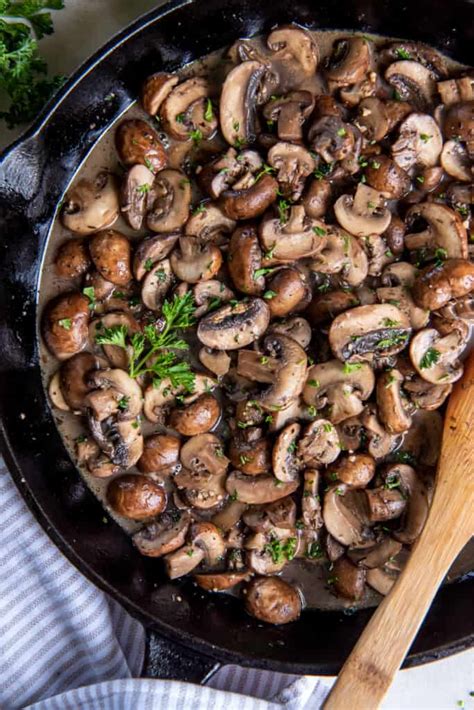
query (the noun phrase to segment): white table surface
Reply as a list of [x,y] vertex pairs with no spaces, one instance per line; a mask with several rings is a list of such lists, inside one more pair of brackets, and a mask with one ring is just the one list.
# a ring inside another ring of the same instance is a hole
[[[40,44],[42,55],[47,59],[52,73],[68,74],[111,37],[137,17],[162,3],[152,0],[66,0],[66,9],[53,14],[56,31],[53,35],[42,40]],[[472,650],[443,660],[399,673],[383,705],[384,710],[454,710],[461,706],[460,701],[464,702],[466,710],[474,710],[474,698],[468,694],[474,690],[474,651]],[[20,130],[9,131],[2,128],[0,138],[0,147],[4,147],[20,134]]]

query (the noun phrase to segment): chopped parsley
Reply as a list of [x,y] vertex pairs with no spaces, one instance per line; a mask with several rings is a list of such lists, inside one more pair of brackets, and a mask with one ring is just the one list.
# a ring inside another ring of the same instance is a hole
[[411,55],[408,51],[401,47],[400,47],[396,49],[396,54],[399,58],[403,60],[407,60],[411,59]]
[[256,280],[261,277],[273,272],[276,269],[273,267],[264,267],[254,271],[253,276],[254,280]]
[[280,224],[285,224],[288,220],[288,211],[290,207],[290,203],[284,199],[280,199],[277,204],[277,206],[279,217]]
[[362,363],[346,363],[348,362],[344,363],[343,372],[345,374],[351,374],[352,372],[360,370],[362,367]]
[[265,545],[264,551],[271,555],[272,561],[276,564],[280,564],[285,560],[291,561],[294,557],[297,545],[297,539],[294,537],[290,537],[284,542],[277,538],[275,538]]
[[324,229],[318,226],[316,226],[312,228],[312,229],[315,234],[319,236],[324,236],[327,234],[327,230]]
[[423,356],[420,361],[419,365],[421,369],[429,369],[439,361],[441,354],[437,349],[433,348],[428,348],[428,349]]
[[145,271],[150,271],[153,267],[154,262],[153,261],[151,258],[147,258],[144,264],[144,267]]
[[268,290],[264,293],[263,298],[266,300],[270,300],[277,296],[277,294],[275,291],[271,290]]
[[311,542],[308,546],[306,550],[305,556],[310,559],[320,559],[323,555],[323,551],[320,543],[316,542]]
[[89,300],[89,304],[88,307],[90,310],[94,310],[96,306],[95,290],[94,287],[85,287],[82,292]]
[[65,319],[60,319],[58,322],[60,327],[68,331],[71,329],[72,325],[72,319],[68,318],[63,318]]
[[309,379],[307,383],[309,386],[317,388],[320,387],[320,381],[315,379]]
[[147,194],[150,190],[151,186],[149,185],[151,184],[145,183],[144,184],[137,186],[136,190],[139,194],[143,195]]
[[207,122],[211,122],[212,121],[214,117],[213,108],[212,102],[210,98],[208,98],[206,104],[206,108],[204,114],[204,118]]

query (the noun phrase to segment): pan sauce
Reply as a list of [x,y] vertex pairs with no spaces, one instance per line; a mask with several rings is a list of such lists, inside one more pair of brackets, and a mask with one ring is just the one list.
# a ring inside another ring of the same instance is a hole
[[[367,587],[361,602],[351,602],[335,597],[326,585],[326,572],[323,564],[298,558],[283,570],[281,577],[302,589],[307,607],[327,609],[373,606],[381,599],[380,595]],[[57,248],[71,235],[57,218],[53,225],[44,260],[39,294],[39,313],[43,311],[43,306],[54,296],[68,289],[71,281],[59,279],[54,270],[54,259]],[[118,173],[120,169],[114,143],[114,125],[97,143],[79,169],[69,188],[81,178],[89,178],[104,169]],[[219,51],[185,66],[179,73],[181,79],[197,75],[207,77],[219,87],[229,66],[222,59],[225,53]],[[52,408],[53,413],[58,429],[71,456],[75,460],[74,439],[85,431],[81,418]],[[141,525],[119,516],[106,504],[105,491],[108,480],[94,478],[83,465],[79,471],[89,487],[116,521],[129,533],[135,532]],[[448,578],[454,579],[474,568],[474,546],[472,542],[463,552],[453,566]],[[314,32],[314,36],[320,48],[322,58],[330,54],[334,40],[349,36],[348,32]],[[51,376],[57,368],[57,362],[48,351],[40,337],[43,382],[46,390]],[[189,149],[187,143],[167,139],[169,143],[169,167],[179,168],[185,152]],[[120,216],[114,227],[135,242],[148,234],[150,230],[133,231]],[[151,120],[136,102],[119,118],[139,118]],[[313,77],[301,87],[317,93],[321,88],[319,78]],[[156,432],[157,427],[143,420],[142,428],[144,435]],[[376,44],[387,43],[391,38],[370,36]],[[459,64],[445,58],[450,69],[461,68]],[[225,422],[220,422],[216,433],[222,433],[225,428]],[[258,46],[260,39],[256,38],[252,41]],[[200,198],[196,192],[193,202]]]

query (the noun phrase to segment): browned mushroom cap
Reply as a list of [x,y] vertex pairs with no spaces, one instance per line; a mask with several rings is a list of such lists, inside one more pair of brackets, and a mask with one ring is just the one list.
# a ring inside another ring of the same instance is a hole
[[411,417],[408,411],[406,399],[402,391],[402,387],[404,380],[403,376],[397,369],[391,369],[381,373],[377,381],[376,395],[379,417],[386,430],[391,433],[401,433],[409,429],[411,425]]
[[103,301],[111,295],[115,289],[115,285],[106,279],[97,271],[94,270],[85,274],[84,286],[93,289],[92,293],[96,301]]
[[315,73],[319,59],[319,49],[314,38],[308,31],[301,27],[294,25],[289,25],[277,28],[270,33],[267,38],[267,46],[275,53],[274,58],[286,60],[295,60],[299,65],[300,72],[307,76],[311,76]]
[[277,333],[267,335],[263,343],[263,351],[278,360],[278,365],[275,372],[274,382],[267,387],[265,391],[256,398],[259,404],[267,411],[273,411],[285,408],[300,395],[303,389],[306,376],[307,357],[304,351],[297,342],[283,335]]
[[410,250],[427,248],[432,251],[443,248],[443,253],[447,259],[467,258],[467,238],[466,229],[460,217],[455,211],[444,205],[433,202],[429,203],[425,202],[412,207],[407,211],[406,219],[409,224],[420,218],[428,225],[423,231],[411,234],[406,234],[404,239],[406,247]]
[[431,167],[437,164],[442,148],[443,142],[440,130],[435,120],[429,114],[411,113],[399,126],[399,138],[392,146],[392,157],[401,168],[407,171],[415,165],[422,167]]
[[462,297],[474,291],[474,264],[462,259],[451,259],[440,264],[429,266],[422,270],[416,279],[413,288],[413,298],[420,307],[436,310],[444,306],[454,298]]
[[141,229],[150,200],[150,191],[154,181],[154,172],[144,165],[138,164],[133,166],[128,170],[123,179],[120,191],[120,204],[121,212],[129,226],[133,229],[137,230]]
[[354,196],[348,195],[341,195],[334,205],[335,215],[340,225],[349,233],[360,237],[383,233],[389,225],[391,218],[391,213],[384,205],[384,199],[380,192],[359,182]]
[[278,192],[278,183],[271,175],[265,174],[257,180],[253,180],[251,185],[241,188],[226,189],[222,192],[220,197],[219,204],[222,210],[227,217],[234,220],[250,219],[258,216],[264,213],[267,208],[276,200]]
[[329,332],[329,341],[334,355],[341,360],[352,362],[371,361],[376,357],[394,354],[401,351],[406,345],[410,335],[411,327],[407,316],[398,307],[388,304],[356,307],[336,317],[332,323]]
[[259,232],[260,241],[266,252],[271,254],[271,258],[277,262],[286,261],[293,262],[299,259],[315,255],[323,248],[325,241],[322,237],[326,235],[326,225],[318,220],[307,219],[302,205],[293,205],[288,218],[283,220],[276,218],[264,218],[260,225]]
[[208,522],[202,522],[193,524],[188,533],[189,543],[174,552],[165,556],[165,565],[168,576],[172,579],[180,577],[190,572],[204,560],[208,566],[213,566],[224,557],[225,551],[225,543],[216,526]]
[[358,115],[356,124],[365,138],[369,140],[379,141],[383,139],[390,130],[390,123],[386,107],[386,103],[379,98],[373,97],[368,97],[361,100],[358,106]]
[[306,349],[310,342],[312,337],[311,327],[305,318],[294,316],[278,322],[273,322],[269,329],[268,333],[278,333],[286,336],[294,340],[304,349]]
[[169,426],[185,436],[193,436],[207,432],[215,426],[220,417],[221,411],[219,403],[213,395],[209,394],[203,394],[196,400],[182,409],[177,407],[171,412],[169,420]]
[[65,411],[70,411],[70,408],[65,399],[61,390],[60,381],[60,371],[58,370],[51,378],[48,387],[48,394],[51,404],[58,409]]
[[262,172],[263,162],[261,157],[258,152],[249,149],[245,149],[239,152],[235,148],[229,147],[225,153],[203,167],[197,177],[200,184],[205,191],[214,199],[219,198],[223,191],[231,189],[234,185],[238,188],[248,187],[253,184],[258,174]]
[[140,119],[128,119],[119,124],[115,134],[115,144],[120,159],[126,166],[130,166],[140,164],[146,165],[152,172],[157,172],[166,167],[167,161],[167,155],[164,147],[160,140],[157,132],[147,123]]
[[169,259],[164,259],[152,266],[144,278],[142,283],[141,296],[144,305],[149,309],[153,311],[160,311],[165,297],[174,281],[174,275],[171,269],[171,263]]
[[305,313],[309,320],[313,326],[332,320],[336,316],[348,309],[355,306],[361,305],[357,295],[353,292],[346,290],[336,290],[321,294],[313,298]]
[[419,377],[412,377],[404,382],[403,388],[411,403],[418,409],[433,410],[437,409],[441,406],[452,391],[452,384],[435,384],[429,383]]
[[229,463],[229,459],[223,454],[222,443],[218,437],[209,433],[203,433],[195,436],[189,439],[181,448],[180,457],[182,465],[187,469],[198,472],[208,472],[212,474],[218,474],[225,471]]
[[66,228],[74,232],[85,235],[90,234],[100,229],[108,228],[117,220],[119,213],[119,203],[116,177],[102,170],[92,180],[84,179],[79,180],[76,185],[67,192],[61,214],[61,221]]
[[390,223],[387,229],[383,234],[383,235],[388,247],[394,255],[398,255],[402,253],[404,249],[404,236],[406,229],[404,222],[396,215],[392,214]]
[[201,319],[198,326],[197,333],[198,338],[205,345],[216,350],[231,350],[244,347],[260,337],[267,329],[270,318],[270,312],[266,302],[257,298],[244,302],[240,302],[234,306],[233,305],[225,306]]
[[200,510],[207,510],[214,507],[222,502],[226,496],[226,492],[224,487],[225,479],[225,469],[217,473],[213,473],[206,471],[193,471],[182,468],[174,477],[173,481],[186,503],[191,506]]
[[130,265],[131,253],[130,242],[124,235],[117,231],[113,230],[108,230],[97,233],[92,239],[89,246],[92,259],[96,268],[103,277],[114,284],[120,286],[126,286],[132,277]]
[[403,513],[406,507],[406,501],[402,493],[398,490],[382,486],[374,489],[368,489],[365,491],[368,503],[369,517],[372,522],[381,522],[397,518]]
[[380,541],[364,549],[349,550],[348,554],[349,558],[358,565],[369,570],[382,566],[395,557],[402,549],[402,544],[390,537],[383,537]]
[[179,77],[175,74],[171,74],[163,72],[158,72],[148,77],[143,84],[141,92],[141,102],[144,109],[150,116],[155,116],[158,112],[162,103],[179,81]]
[[[296,541],[296,537],[290,537],[291,533],[286,530],[281,530],[277,528],[270,528],[268,532],[264,533],[260,532],[247,536],[245,541],[246,555],[246,561],[250,569],[254,572],[260,575],[272,575],[281,572],[288,563],[288,561],[294,557],[294,550],[293,546]],[[274,551],[279,551],[276,555]]]
[[157,173],[152,189],[153,205],[147,216],[147,226],[153,231],[163,233],[169,233],[181,228],[188,219],[191,200],[191,190],[190,183],[185,174],[178,170],[168,169]]
[[[124,370],[118,368],[114,369],[100,370],[90,372],[88,380],[88,384],[93,388],[107,391],[117,403],[117,407],[120,411],[118,415],[118,419],[125,420],[135,419],[141,412],[143,404],[142,391],[136,380],[132,379]],[[94,397],[95,393],[93,392],[87,397],[87,405],[92,408],[95,417],[101,421],[108,416],[107,410],[109,406],[107,398]],[[105,412],[103,412],[102,403],[106,403]]]
[[59,296],[48,303],[42,317],[42,329],[43,337],[50,352],[59,360],[65,360],[79,352],[86,346],[88,337],[89,303],[86,297],[78,293],[67,293]]
[[227,262],[230,275],[236,288],[244,293],[252,295],[258,295],[263,291],[265,284],[265,280],[263,275],[258,275],[258,270],[260,270],[262,261],[262,255],[255,227],[244,225],[237,228],[232,235],[229,245]]
[[251,575],[248,569],[240,572],[228,572],[200,574],[195,574],[194,579],[198,586],[207,591],[217,592],[229,589],[244,581],[247,581]]
[[399,488],[401,492],[407,499],[407,506],[406,513],[402,522],[402,529],[394,533],[394,537],[399,541],[405,544],[413,544],[420,534],[425,524],[428,513],[429,503],[428,492],[425,486],[412,467],[405,464],[397,464],[389,467],[385,473],[385,480],[388,484],[393,486],[399,484]]
[[262,438],[262,434],[261,429],[250,427],[243,430],[239,429],[237,430],[231,440],[228,453],[232,465],[248,475],[259,475],[270,470],[271,464],[270,443],[267,438]]
[[372,59],[371,43],[365,39],[360,37],[349,37],[351,38],[339,39],[336,41],[326,74],[327,78],[338,86],[348,86],[354,84],[363,80],[371,65]]
[[433,102],[436,86],[435,79],[432,71],[418,62],[410,60],[402,60],[390,64],[385,73],[385,79],[394,87],[401,99],[408,102],[414,106],[419,110],[426,110]]
[[463,366],[458,358],[466,346],[467,338],[459,330],[455,329],[443,337],[435,328],[428,328],[420,331],[415,335],[410,345],[410,357],[414,367],[423,379],[433,384],[452,384],[462,376]]
[[310,181],[308,187],[303,196],[302,203],[304,207],[306,215],[311,218],[319,218],[324,217],[330,206],[332,195],[332,190],[331,183],[325,179],[315,179]]
[[208,280],[213,278],[217,273],[222,263],[222,255],[220,249],[211,243],[203,244],[195,237],[185,236],[179,238],[179,249],[175,249],[170,256],[170,263],[173,271],[180,280],[189,283],[196,283],[201,280]]
[[228,493],[235,499],[243,503],[252,504],[257,504],[270,503],[284,497],[288,496],[296,490],[299,484],[298,480],[286,482],[280,481],[272,475],[266,475],[250,476],[238,471],[234,471],[228,475],[225,486]]
[[282,194],[293,201],[297,201],[301,196],[306,178],[315,170],[315,161],[308,150],[302,146],[286,142],[278,142],[269,150],[267,159],[269,165],[277,171],[277,178]]
[[148,237],[141,241],[135,253],[133,261],[133,271],[135,278],[139,281],[147,274],[156,263],[164,259],[174,247],[178,238],[178,234],[159,234],[161,235]]
[[336,424],[348,418],[358,414],[363,410],[363,403],[370,395],[374,388],[375,380],[372,368],[368,364],[362,363],[356,367],[352,366],[346,366],[338,360],[334,359],[327,362],[314,365],[309,369],[303,395],[304,401],[318,410],[327,407],[327,417],[331,422]]
[[258,101],[258,97],[265,72],[265,66],[257,61],[244,61],[229,72],[222,87],[220,102],[220,127],[225,140],[231,145],[235,145],[239,147],[252,141],[255,134],[255,108]]
[[461,103],[455,105],[450,108],[446,115],[444,123],[444,134],[447,139],[452,139],[459,140],[465,143],[470,157],[472,158],[474,154],[474,100]]
[[302,605],[300,596],[296,589],[281,579],[274,577],[258,577],[251,582],[246,590],[245,601],[245,609],[251,615],[262,621],[277,625],[293,622],[300,616]]
[[143,452],[137,463],[138,469],[143,473],[165,473],[169,472],[175,468],[179,461],[180,442],[177,437],[167,434],[155,434],[145,439]]
[[362,453],[351,453],[343,456],[331,466],[331,478],[333,473],[337,474],[337,479],[341,481],[351,488],[365,488],[372,479],[375,473],[375,461],[372,456]]
[[224,508],[221,508],[218,512],[214,514],[211,521],[224,532],[229,532],[234,528],[240,520],[244,512],[247,508],[246,504],[230,499],[226,504]]
[[91,261],[85,240],[78,238],[72,238],[63,243],[59,248],[56,254],[54,263],[56,272],[61,278],[74,278],[83,274],[91,267]]
[[97,370],[100,365],[98,359],[93,355],[89,353],[81,352],[68,359],[61,367],[59,374],[60,389],[66,403],[74,411],[84,411],[86,406],[85,398],[91,390],[93,386],[89,380],[89,376],[92,370]]
[[284,268],[279,270],[269,278],[267,285],[272,297],[268,299],[268,303],[272,317],[281,317],[301,309],[305,307],[311,295],[311,290],[302,272],[295,268]]
[[208,80],[203,77],[193,77],[184,81],[172,89],[160,107],[160,114],[164,130],[176,140],[185,141],[192,137],[192,131],[199,131],[201,136],[206,138],[212,135],[217,127],[217,119],[214,113],[210,99],[211,87]]
[[472,178],[471,165],[471,161],[464,145],[457,140],[445,141],[440,159],[441,165],[445,172],[452,177],[460,181],[470,182]]
[[305,427],[302,438],[298,441],[297,452],[298,458],[305,466],[312,467],[332,463],[340,455],[340,443],[337,431],[333,425],[326,419],[316,419]]
[[148,524],[132,536],[133,542],[140,552],[142,554],[149,557],[159,557],[172,552],[180,548],[185,543],[186,537],[190,522],[190,517],[188,513],[175,511],[171,513],[166,512],[161,515],[159,519]]
[[296,520],[296,505],[294,501],[291,497],[286,497],[272,503],[264,505],[247,507],[246,511],[242,517],[245,524],[253,530],[257,532],[270,532],[276,527],[280,533],[285,529],[294,532]]
[[145,520],[163,512],[166,506],[166,495],[164,489],[149,478],[140,474],[125,474],[111,481],[107,489],[107,502],[116,513],[126,518],[137,520]]
[[177,396],[182,395],[184,404],[188,404],[196,399],[202,394],[210,391],[217,385],[216,381],[207,375],[195,373],[194,388],[192,393],[188,393],[183,387],[174,387],[169,378],[165,378],[156,386],[152,384],[146,387],[144,394],[144,414],[149,421],[156,423],[164,423],[165,406],[174,404]]
[[211,242],[218,245],[227,243],[228,235],[231,234],[235,227],[235,220],[230,219],[215,205],[211,203],[203,203],[200,210],[193,213],[186,223],[185,228],[185,234],[197,237],[204,242]]
[[368,527],[369,521],[366,506],[365,492],[348,488],[344,483],[330,487],[325,494],[323,504],[323,517],[328,533],[340,543],[346,546],[364,546],[370,538]]
[[325,115],[317,119],[311,126],[308,133],[308,140],[311,150],[323,160],[325,165],[325,174],[330,170],[327,166],[336,161],[341,161],[340,167],[352,174],[359,169],[357,161],[361,144],[361,137],[357,128],[351,124],[343,122],[340,117],[332,115]]
[[404,196],[410,189],[411,183],[410,176],[393,160],[383,155],[378,155],[373,160],[369,160],[365,173],[367,182],[370,186],[378,191],[387,199],[398,199]]
[[347,557],[343,556],[335,560],[331,573],[331,578],[333,581],[333,588],[337,595],[353,601],[358,601],[362,598],[365,589],[366,573],[364,569],[355,565]]
[[272,452],[272,461],[273,473],[278,480],[286,482],[297,480],[301,467],[301,463],[297,460],[296,455],[297,443],[301,430],[300,424],[295,422],[287,425],[279,434],[275,441]]
[[314,98],[310,91],[293,91],[283,96],[275,96],[266,104],[263,110],[263,116],[267,120],[267,124],[271,124],[277,121],[277,133],[280,140],[285,141],[301,141],[303,137],[303,132],[302,127],[305,120],[311,113],[314,107]]
[[437,83],[437,88],[443,104],[447,107],[462,102],[472,100],[474,97],[474,80],[472,76],[464,76],[454,79],[450,79],[443,81]]

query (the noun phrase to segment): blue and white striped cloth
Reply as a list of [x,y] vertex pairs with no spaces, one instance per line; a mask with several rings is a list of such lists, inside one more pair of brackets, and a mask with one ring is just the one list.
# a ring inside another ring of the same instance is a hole
[[314,710],[319,707],[327,692],[327,686],[313,678],[292,676],[229,666],[224,667],[203,687],[180,682],[140,679],[145,643],[145,629],[117,604],[80,574],[53,544],[29,511],[0,458],[0,682],[0,709],[7,710],[26,708],[32,710],[209,710],[273,710],[277,708],[288,710]]

